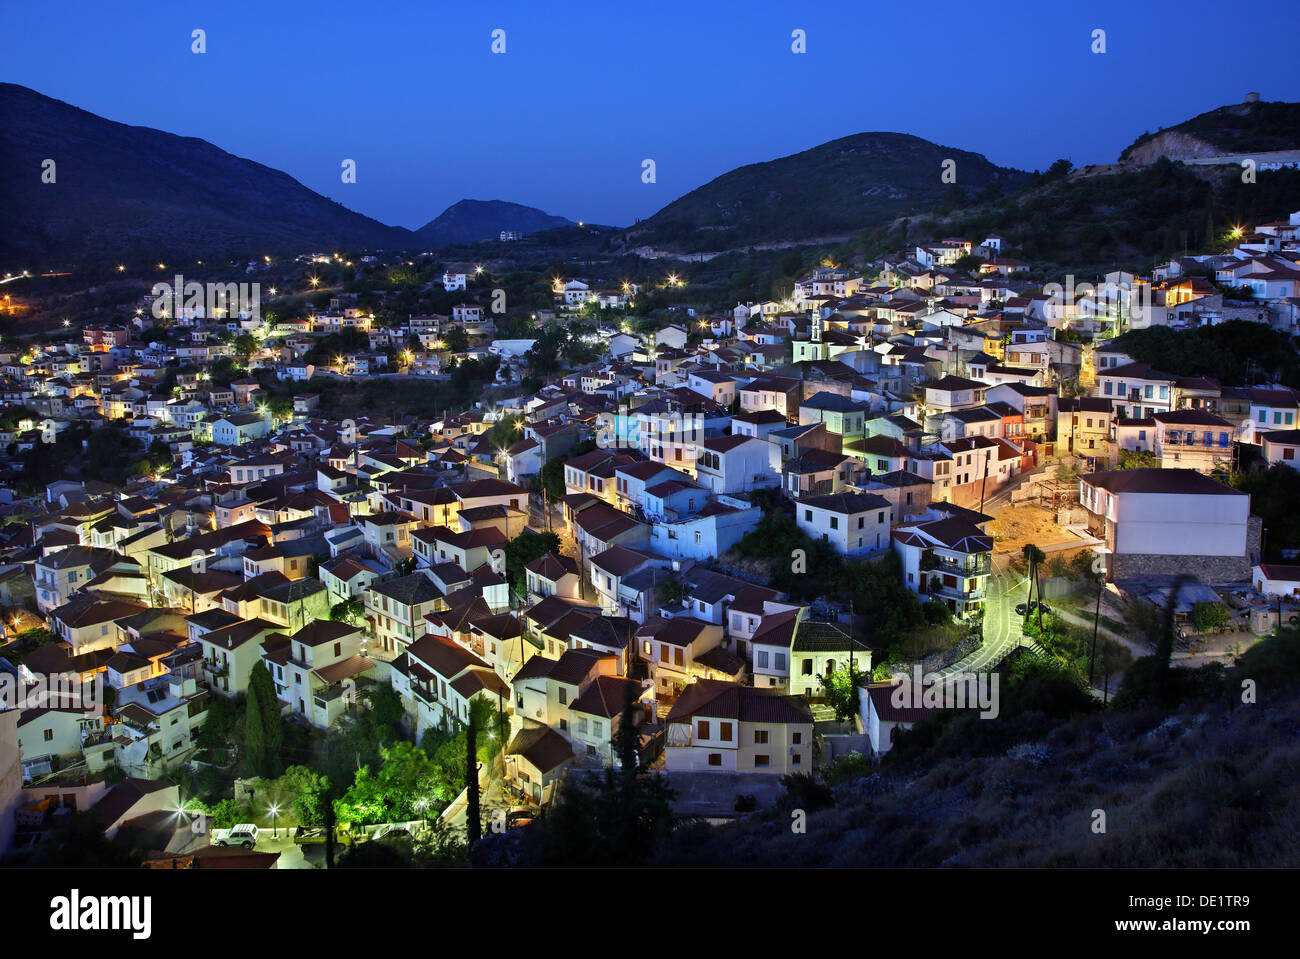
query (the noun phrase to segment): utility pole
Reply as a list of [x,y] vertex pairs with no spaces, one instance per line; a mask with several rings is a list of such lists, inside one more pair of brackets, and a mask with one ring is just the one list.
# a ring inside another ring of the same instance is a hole
[[1091,649],[1089,663],[1089,688],[1093,687],[1094,666],[1098,636],[1100,604],[1105,581],[1104,573],[1098,576],[1098,586],[1094,624],[1094,632]]
[[986,485],[989,468],[989,462],[990,456],[986,453],[984,460],[984,471],[981,486],[981,492],[980,511],[982,514],[985,504],[985,495]]

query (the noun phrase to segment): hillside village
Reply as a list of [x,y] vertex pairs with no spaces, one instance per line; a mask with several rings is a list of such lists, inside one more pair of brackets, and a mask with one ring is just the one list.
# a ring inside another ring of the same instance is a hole
[[[235,772],[262,741],[229,718],[269,688],[286,752],[268,767],[308,765],[346,731],[400,703],[400,739],[417,744],[465,730],[478,703],[490,708],[476,794],[524,822],[552,802],[567,780],[628,763],[659,772],[710,815],[734,815],[736,795],[769,792],[782,776],[816,775],[852,753],[878,760],[925,711],[895,706],[891,694],[919,668],[951,674],[992,670],[1014,655],[1057,657],[1101,699],[1114,694],[1126,663],[1148,652],[1117,621],[1132,604],[1163,605],[1177,576],[1196,577],[1174,601],[1189,655],[1224,657],[1300,616],[1300,542],[1276,542],[1238,477],[1298,464],[1300,382],[1277,382],[1262,366],[1248,382],[1226,383],[1193,370],[1161,369],[1129,352],[1141,330],[1203,331],[1242,322],[1293,336],[1300,328],[1300,210],[1235,233],[1223,253],[1176,257],[1143,276],[1119,272],[1045,289],[1008,237],[942,238],[851,269],[829,263],[804,272],[787,298],[703,311],[682,278],[552,277],[550,307],[504,318],[483,265],[447,263],[439,286],[460,301],[449,312],[380,319],[342,290],[320,309],[239,312],[151,294],[129,316],[30,344],[0,340],[0,448],[7,480],[0,494],[0,671],[18,693],[54,677],[107,690],[94,710],[61,701],[0,711],[0,848],[30,845],[69,809],[97,809],[107,837],[129,824],[161,834],[152,851],[174,857],[194,844],[194,833],[160,823],[185,801],[178,771],[200,769],[269,825]],[[1078,591],[1107,623],[1101,666],[1055,645],[1042,612]],[[480,398],[433,416],[405,412],[400,391],[459,382]],[[556,359],[553,330],[582,324],[587,363]],[[649,286],[682,300],[666,322],[637,320]],[[399,398],[385,407],[336,398],[364,382],[387,383]],[[423,816],[464,828],[463,782]],[[92,471],[112,458],[131,465],[112,483]]]

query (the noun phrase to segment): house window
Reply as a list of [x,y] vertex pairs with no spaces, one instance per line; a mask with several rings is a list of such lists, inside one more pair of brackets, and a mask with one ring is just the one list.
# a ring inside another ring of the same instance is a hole
[[766,768],[770,766],[770,755],[759,754],[755,756],[755,768]]
[[697,734],[698,738],[703,739],[710,739],[710,723],[705,720],[700,720],[698,723]]
[[720,767],[722,764],[722,757],[720,753],[710,753],[708,759],[708,765],[714,767]]
[[756,664],[758,668],[766,669],[768,666],[768,652],[764,650],[756,652]]
[[782,652],[777,652],[775,655],[775,669],[783,672],[786,668],[786,654]]
[[813,674],[813,662],[812,658],[805,657],[802,661],[801,670],[802,675],[809,676]]
[[728,742],[732,742],[732,725],[729,723],[720,723],[719,737],[721,741]]
[[558,690],[558,700],[561,705],[567,704],[567,690],[561,686]]
[[801,732],[793,732],[792,735],[792,744],[799,745],[802,741],[802,736]]
[[766,730],[754,730],[754,743],[757,745],[767,744],[769,740],[769,732]]
[[43,732],[43,740],[47,742],[52,741],[54,737],[53,730],[51,729],[45,729]]

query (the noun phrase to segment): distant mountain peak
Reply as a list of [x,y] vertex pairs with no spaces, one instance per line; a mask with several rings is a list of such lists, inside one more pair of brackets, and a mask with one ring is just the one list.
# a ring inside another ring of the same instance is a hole
[[437,217],[415,231],[415,235],[428,246],[437,247],[499,238],[502,231],[513,231],[524,235],[558,227],[576,225],[566,218],[546,213],[540,209],[502,200],[463,199],[450,206]]

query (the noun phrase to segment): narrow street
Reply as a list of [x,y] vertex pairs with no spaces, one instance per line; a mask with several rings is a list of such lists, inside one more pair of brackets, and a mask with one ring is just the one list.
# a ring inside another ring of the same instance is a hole
[[984,643],[970,655],[940,671],[938,675],[947,676],[967,672],[981,672],[991,670],[1024,641],[1019,619],[1014,612],[1019,587],[1023,586],[1022,578],[1008,568],[1008,558],[1000,554],[994,554],[994,573],[988,579],[988,593],[985,606]]

